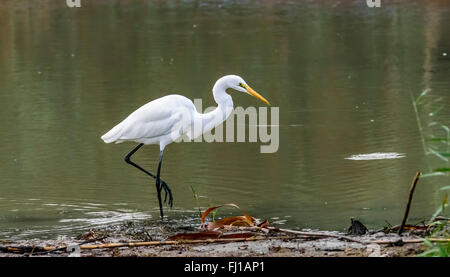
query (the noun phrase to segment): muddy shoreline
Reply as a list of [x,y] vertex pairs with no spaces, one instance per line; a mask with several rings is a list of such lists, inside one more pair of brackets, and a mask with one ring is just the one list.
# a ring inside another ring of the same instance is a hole
[[186,239],[170,240],[175,235],[179,235],[203,232],[198,228],[190,226],[184,227],[173,227],[168,224],[152,225],[142,223],[126,222],[122,224],[94,229],[74,237],[63,236],[53,240],[42,240],[36,239],[12,241],[1,241],[0,257],[66,257],[70,256],[93,257],[399,257],[414,256],[427,249],[422,241],[426,234],[418,232],[407,232],[400,236],[395,233],[369,230],[363,235],[351,235],[336,231],[310,230],[296,230],[295,233],[283,232],[276,228],[269,231],[253,230],[251,235],[241,236],[243,232],[250,233],[246,230],[228,230],[224,233],[239,234],[233,239],[215,238]]

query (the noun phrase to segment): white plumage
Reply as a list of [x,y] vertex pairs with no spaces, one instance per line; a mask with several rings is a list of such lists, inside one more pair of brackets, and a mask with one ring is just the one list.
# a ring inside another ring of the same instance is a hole
[[231,114],[233,107],[233,103],[231,98],[226,92],[226,88],[232,88],[250,94],[267,103],[265,99],[251,89],[240,76],[228,75],[219,79],[216,83],[213,89],[213,94],[218,106],[214,111],[204,114],[198,112],[190,99],[180,95],[168,95],[152,101],[142,106],[136,110],[121,122],[101,137],[105,143],[120,143],[126,141],[133,141],[145,144],[159,144],[161,151],[169,144],[184,134],[192,139],[214,128],[224,121]]
[[[150,176],[156,179],[156,185],[161,215],[162,218],[163,216],[160,192],[162,188],[170,195],[169,204],[172,200],[171,192],[167,184],[159,177],[164,147],[186,134],[189,139],[193,139],[221,124],[231,113],[233,109],[233,102],[231,97],[225,90],[229,88],[249,94],[268,104],[268,101],[248,86],[244,80],[240,77],[235,75],[228,75],[217,80],[213,88],[214,99],[218,105],[216,109],[208,113],[203,114],[198,112],[190,99],[180,95],[168,95],[152,101],[142,106],[133,112],[121,122],[101,137],[105,143],[132,141],[140,143],[137,147],[130,152],[125,158],[126,162],[136,167]],[[160,148],[160,157],[157,174],[156,176],[131,161],[130,158],[143,144],[159,144]]]
[[194,104],[190,99],[180,95],[168,95],[152,101],[140,107],[121,122],[101,137],[107,143],[115,142],[120,143],[126,141],[133,141],[146,144],[161,144],[161,151],[168,144],[173,141],[172,137],[179,137],[175,134],[182,134],[186,132],[196,111]]

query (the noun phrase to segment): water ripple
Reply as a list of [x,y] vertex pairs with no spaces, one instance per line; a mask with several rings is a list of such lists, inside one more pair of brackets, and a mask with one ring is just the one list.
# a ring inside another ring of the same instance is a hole
[[375,152],[377,153],[361,154],[352,155],[344,159],[351,160],[375,160],[394,159],[403,158],[406,156],[404,153],[388,152],[384,153],[382,152]]

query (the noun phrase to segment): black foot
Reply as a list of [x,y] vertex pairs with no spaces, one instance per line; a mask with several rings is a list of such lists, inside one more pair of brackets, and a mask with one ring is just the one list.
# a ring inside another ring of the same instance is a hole
[[161,187],[159,188],[164,189],[165,195],[164,199],[164,203],[167,203],[167,197],[169,197],[168,201],[168,205],[169,205],[171,209],[173,206],[173,198],[171,190],[164,180],[160,179]]

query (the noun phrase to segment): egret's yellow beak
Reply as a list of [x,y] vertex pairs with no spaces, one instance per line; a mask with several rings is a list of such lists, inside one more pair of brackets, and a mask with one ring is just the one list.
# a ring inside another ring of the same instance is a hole
[[243,84],[243,87],[246,89],[249,94],[265,103],[270,106],[270,103],[263,97],[258,93],[252,89],[252,88],[245,84]]

